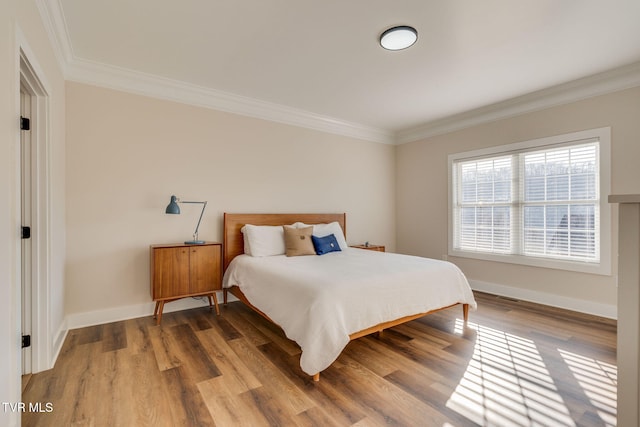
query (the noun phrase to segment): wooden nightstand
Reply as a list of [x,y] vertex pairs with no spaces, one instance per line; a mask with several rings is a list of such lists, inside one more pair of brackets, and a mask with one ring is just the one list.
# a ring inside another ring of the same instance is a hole
[[151,294],[155,303],[154,316],[160,324],[165,303],[186,297],[207,296],[209,300],[209,305],[213,308],[212,299],[215,306],[216,313],[220,315],[216,292],[222,289],[221,283],[222,247],[220,243],[208,242],[204,244],[190,245],[181,243],[153,245],[150,246],[151,268]]
[[361,244],[363,245],[354,245],[350,247],[356,248],[370,250],[374,251],[385,252],[385,246],[383,245],[373,245],[371,244],[367,245]]

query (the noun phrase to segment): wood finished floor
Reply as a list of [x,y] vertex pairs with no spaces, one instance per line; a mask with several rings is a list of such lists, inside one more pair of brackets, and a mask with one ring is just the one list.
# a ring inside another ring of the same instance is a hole
[[22,401],[52,405],[53,412],[24,412],[22,426],[445,426],[614,426],[616,422],[616,322],[562,310],[476,293],[479,309],[471,312],[468,327],[462,326],[462,308],[455,307],[386,331],[382,337],[369,336],[351,342],[333,365],[321,374],[320,382],[315,383],[299,369],[299,347],[285,338],[281,331],[236,301],[222,308],[219,318],[206,308],[165,314],[160,327],[149,317],[78,329],[69,332],[54,369],[33,375],[25,388]]

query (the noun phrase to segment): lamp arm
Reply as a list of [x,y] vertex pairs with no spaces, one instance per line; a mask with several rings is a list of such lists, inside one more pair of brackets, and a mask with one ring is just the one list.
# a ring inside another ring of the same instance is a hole
[[181,201],[181,203],[201,204],[203,204],[203,206],[194,234],[194,240],[197,240],[198,231],[203,215],[205,209],[207,204],[207,201],[202,202],[194,201]]

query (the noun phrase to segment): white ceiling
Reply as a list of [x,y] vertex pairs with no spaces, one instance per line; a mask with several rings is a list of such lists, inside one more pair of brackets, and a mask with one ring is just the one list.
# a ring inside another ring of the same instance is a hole
[[[378,0],[238,0],[232,1],[198,0],[39,0],[45,23],[49,23],[66,64],[67,78],[88,81],[87,72],[108,86],[106,74],[167,84],[174,90],[197,91],[235,103],[252,104],[252,108],[279,109],[282,113],[365,129],[385,135],[397,135],[469,111],[624,66],[640,64],[640,0],[412,0],[400,1]],[[419,33],[417,44],[406,50],[394,52],[384,50],[377,44],[380,33],[394,25],[413,25]]]

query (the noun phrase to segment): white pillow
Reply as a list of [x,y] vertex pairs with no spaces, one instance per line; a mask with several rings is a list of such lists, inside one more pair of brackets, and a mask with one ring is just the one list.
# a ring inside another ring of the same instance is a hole
[[244,225],[241,229],[241,231],[243,235],[243,242],[244,254],[249,255],[251,256],[251,252],[249,240],[247,231],[246,233]]
[[[313,235],[317,237],[324,237],[329,235],[334,234],[339,245],[341,250],[347,249],[348,247],[342,228],[338,222],[333,222],[328,224],[314,224]],[[307,227],[308,225],[298,222],[293,225],[299,228]]]
[[244,253],[256,257],[260,257],[280,255],[285,254],[285,250],[284,234],[282,226],[259,226],[247,224],[240,230],[243,234],[244,244]]

